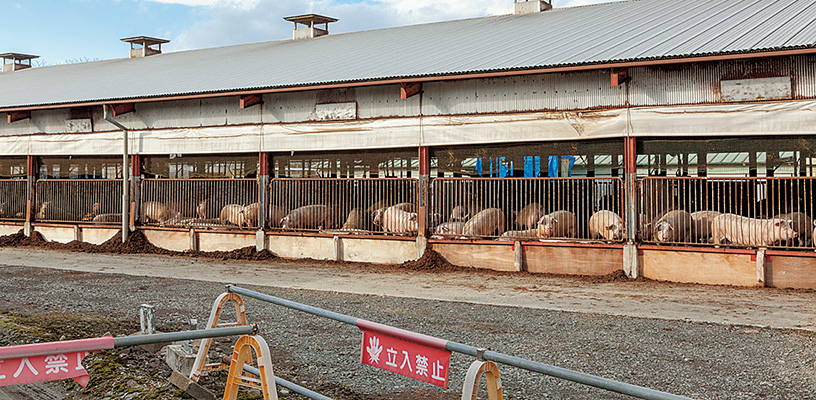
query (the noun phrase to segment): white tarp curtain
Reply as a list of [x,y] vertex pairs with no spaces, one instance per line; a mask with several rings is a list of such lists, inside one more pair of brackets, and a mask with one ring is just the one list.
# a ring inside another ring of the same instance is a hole
[[[202,153],[223,153],[269,151],[307,151],[413,147],[419,145],[450,145],[530,141],[571,140],[624,137],[627,131],[627,111],[623,109],[576,112],[543,112],[491,115],[414,117],[357,121],[279,124],[131,131],[130,151],[137,154]],[[629,131],[632,136],[649,137],[783,135],[816,135],[816,101],[789,101],[768,103],[634,108],[629,111]],[[122,154],[121,131],[87,134],[41,134],[0,137],[0,155],[73,155]]]

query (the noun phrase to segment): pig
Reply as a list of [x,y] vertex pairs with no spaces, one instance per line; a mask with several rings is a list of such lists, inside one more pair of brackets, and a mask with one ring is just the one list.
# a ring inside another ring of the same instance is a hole
[[100,203],[96,202],[92,204],[92,208],[91,212],[84,214],[81,219],[84,221],[92,221],[97,215],[101,214],[102,207]]
[[576,236],[577,219],[574,213],[564,210],[560,210],[549,214],[541,216],[537,222],[535,229],[538,237],[543,239],[557,237],[572,238]]
[[221,209],[219,216],[222,225],[235,225],[240,227],[246,224],[244,212],[244,206],[237,204],[228,204]]
[[195,212],[196,216],[200,219],[213,219],[219,217],[219,213],[218,206],[214,200],[208,198],[201,201],[196,208]]
[[377,210],[386,208],[390,206],[390,205],[391,204],[384,200],[379,200],[369,206],[365,211],[365,212],[370,215],[374,213],[373,212]]
[[689,242],[691,239],[692,219],[691,214],[683,210],[674,210],[668,212],[658,220],[654,224],[652,228],[654,236],[654,240],[659,243],[676,242]]
[[449,222],[466,222],[473,216],[481,211],[481,208],[475,205],[471,204],[472,205],[458,205],[454,207],[449,218]]
[[21,213],[25,214],[24,206],[25,200],[16,202],[8,201],[0,203],[0,217],[7,217],[5,218],[14,217]]
[[91,221],[95,224],[99,224],[107,223],[122,222],[122,214],[118,213],[107,213],[105,214],[100,214],[94,217]]
[[180,218],[181,214],[160,202],[152,201],[144,202],[141,207],[142,215],[146,220],[145,222],[155,221],[161,223],[172,218]]
[[418,231],[418,218],[417,213],[405,211],[396,206],[392,206],[387,208],[374,211],[374,224],[381,226],[384,232],[400,234],[414,233]]
[[409,202],[402,202],[404,203],[399,203],[395,205],[391,206],[391,208],[393,208],[412,213],[417,211],[415,203]]
[[255,202],[245,206],[241,212],[243,215],[243,222],[246,227],[259,227],[259,214],[260,210],[259,203]]
[[530,203],[522,208],[520,212],[512,211],[516,216],[516,224],[520,227],[528,229],[528,230],[536,228],[539,221],[545,214],[544,208],[539,203]]
[[607,241],[618,241],[624,239],[624,232],[623,223],[621,217],[614,212],[606,210],[602,210],[595,213],[590,217],[589,224],[590,235],[593,239],[598,238],[602,238]]
[[465,222],[446,222],[440,224],[436,227],[435,232],[432,238],[437,239],[452,239],[456,237],[461,237],[463,229],[465,225]]
[[755,219],[732,214],[721,214],[713,219],[712,226],[712,236],[714,244],[722,244],[725,240],[735,245],[754,247],[767,247],[772,245],[777,242],[797,238],[798,234],[791,226],[792,220],[785,220],[776,218],[772,219]]
[[367,225],[366,215],[361,208],[354,208],[348,215],[344,224],[342,225],[341,230],[357,230],[364,229]]
[[809,245],[811,238],[813,237],[811,228],[814,222],[810,217],[803,213],[799,212],[795,212],[773,216],[777,219],[790,220],[792,229],[798,233],[797,243],[799,247],[803,247]]
[[[816,238],[816,220],[813,221],[814,227],[812,232],[812,236],[810,237],[815,238]],[[815,240],[816,240],[816,239],[813,239]]]
[[506,231],[500,236],[499,240],[507,240],[534,239],[538,238],[538,228],[534,229],[520,230]]
[[280,220],[280,224],[283,229],[321,229],[327,227],[332,218],[332,213],[330,208],[325,205],[307,205],[293,210]]
[[698,211],[691,213],[692,225],[691,235],[693,240],[697,242],[709,243],[711,239],[711,226],[713,219],[722,213],[715,211]]
[[277,227],[281,226],[281,220],[286,217],[289,212],[287,208],[279,206],[270,206],[269,215],[269,219],[268,223],[270,227]]
[[465,238],[478,238],[487,236],[491,236],[496,234],[500,236],[505,230],[505,217],[503,211],[497,208],[489,208],[481,211],[468,220],[463,228],[462,236]]
[[75,218],[71,213],[58,207],[51,201],[46,201],[41,204],[38,212],[36,215],[36,219],[43,220],[74,220]]

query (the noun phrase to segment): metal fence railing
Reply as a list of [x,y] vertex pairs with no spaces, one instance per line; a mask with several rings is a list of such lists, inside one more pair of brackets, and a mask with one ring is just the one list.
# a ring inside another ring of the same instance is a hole
[[[351,316],[273,296],[233,285],[227,285],[227,291],[319,317],[358,327],[362,332],[373,331],[406,342],[414,343],[425,347],[436,346],[452,353],[456,353],[484,360],[491,361],[540,374],[642,399],[663,400],[691,400],[691,398],[589,374],[514,356],[462,343],[431,336]],[[490,398],[501,398],[501,395],[495,396],[491,394]],[[449,377],[452,371],[448,371],[444,374]],[[464,393],[462,398],[471,398]],[[472,398],[477,398],[473,393]]]
[[433,237],[440,239],[455,239],[498,238],[504,240],[531,240],[562,239],[619,241],[624,238],[623,209],[623,181],[618,178],[439,178],[432,181],[431,215],[441,222],[433,231]]
[[34,220],[44,222],[83,222],[103,224],[114,224],[121,221],[122,180],[94,179],[45,179],[36,182],[36,194],[37,206],[35,210]]
[[385,234],[407,236],[415,236],[418,230],[417,205],[417,192],[418,180],[409,178],[387,178],[371,179],[349,178],[318,178],[296,179],[285,178],[271,180],[269,188],[270,203],[268,218],[270,228],[288,231],[329,231],[353,234]]
[[0,220],[11,221],[18,221],[25,220],[26,214],[25,210],[27,203],[27,180],[23,179],[4,179],[0,181]]
[[712,245],[725,245],[733,247],[746,247],[813,248],[813,217],[816,210],[813,199],[816,194],[816,178],[779,178],[773,177],[751,178],[691,177],[649,177],[639,181],[639,235],[643,242]]
[[257,228],[259,224],[259,200],[258,181],[254,179],[145,179],[141,181],[139,213],[139,224],[147,226],[161,226],[191,228],[212,228],[225,229]]

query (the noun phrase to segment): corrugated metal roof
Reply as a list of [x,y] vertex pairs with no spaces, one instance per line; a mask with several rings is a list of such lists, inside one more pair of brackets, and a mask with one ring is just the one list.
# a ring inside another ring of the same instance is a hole
[[739,53],[816,47],[816,2],[809,0],[633,0],[557,9],[535,14],[496,16],[331,35],[298,41],[286,40],[162,54],[144,58],[111,60],[31,69],[0,74],[0,108],[60,104],[306,86],[325,84],[531,69],[731,53]]

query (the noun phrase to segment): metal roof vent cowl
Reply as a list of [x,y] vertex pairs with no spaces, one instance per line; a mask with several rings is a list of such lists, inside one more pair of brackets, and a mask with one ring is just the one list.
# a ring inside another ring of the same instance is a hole
[[[303,15],[283,18],[287,21],[293,22],[295,26],[293,37],[294,40],[314,38],[321,36],[328,35],[328,23],[337,22],[339,19],[313,14]],[[300,28],[299,25],[303,25]]]
[[3,53],[5,54],[0,54],[0,58],[2,58],[2,72],[10,72],[18,70],[27,69],[32,67],[31,60],[34,59],[39,58],[39,56],[22,54],[20,53]]
[[514,0],[514,15],[536,13],[552,9],[552,2],[541,0],[531,0],[527,1],[523,0]]
[[171,42],[168,40],[144,36],[137,36],[139,37],[125,38],[120,40],[131,44],[131,50],[130,48],[129,58],[139,58],[163,53],[160,45]]

